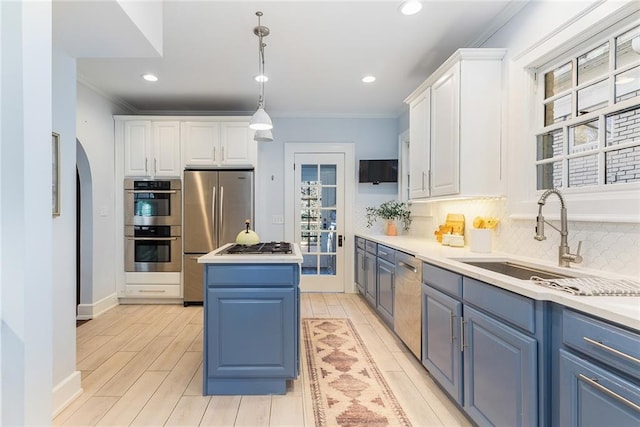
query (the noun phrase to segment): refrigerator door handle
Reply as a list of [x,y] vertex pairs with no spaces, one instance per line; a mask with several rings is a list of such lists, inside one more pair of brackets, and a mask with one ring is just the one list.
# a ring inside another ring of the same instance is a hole
[[212,195],[211,216],[211,231],[215,237],[216,232],[215,225],[215,217],[216,197],[216,188],[214,185],[212,188]]
[[220,188],[221,192],[220,199],[220,226],[221,234],[223,229],[224,231],[224,217],[223,213],[224,205],[224,188],[221,184]]

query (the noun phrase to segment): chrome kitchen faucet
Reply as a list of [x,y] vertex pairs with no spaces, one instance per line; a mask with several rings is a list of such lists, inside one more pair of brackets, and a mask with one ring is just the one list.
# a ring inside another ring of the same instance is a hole
[[[561,267],[570,267],[570,263],[581,263],[583,259],[580,253],[582,241],[579,241],[577,252],[576,254],[571,254],[568,244],[567,212],[564,199],[559,190],[553,188],[545,191],[538,201],[539,209],[537,218],[536,233],[534,237],[537,241],[542,241],[546,239],[544,232],[544,224],[545,222],[553,228],[560,232],[561,238],[559,249],[558,264]],[[542,209],[546,202],[546,200],[550,194],[556,194],[560,201],[561,206],[560,215],[560,230],[544,218],[542,214]]]

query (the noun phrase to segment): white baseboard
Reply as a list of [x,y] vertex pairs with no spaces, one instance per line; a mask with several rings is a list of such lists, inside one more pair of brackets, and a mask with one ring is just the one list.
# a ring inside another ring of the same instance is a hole
[[82,304],[78,305],[78,309],[77,320],[87,320],[95,318],[109,310],[119,304],[118,299],[115,292],[114,293],[92,304]]
[[81,371],[75,371],[70,375],[54,387],[52,393],[52,406],[53,410],[52,419],[56,416],[73,401],[84,392],[81,387]]

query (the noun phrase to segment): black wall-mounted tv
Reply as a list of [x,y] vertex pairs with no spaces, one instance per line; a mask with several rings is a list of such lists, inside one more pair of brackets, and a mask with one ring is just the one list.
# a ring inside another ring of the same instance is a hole
[[397,182],[398,178],[398,163],[397,159],[389,159],[385,160],[359,160],[359,183],[371,183],[375,184],[393,182]]

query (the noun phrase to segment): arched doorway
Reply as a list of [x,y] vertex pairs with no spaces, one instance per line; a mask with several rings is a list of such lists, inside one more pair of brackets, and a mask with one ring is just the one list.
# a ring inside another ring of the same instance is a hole
[[87,155],[80,141],[76,140],[77,197],[77,232],[76,236],[77,278],[77,320],[86,320],[92,318],[91,310],[83,310],[83,306],[90,307],[93,297],[93,202],[91,169]]

